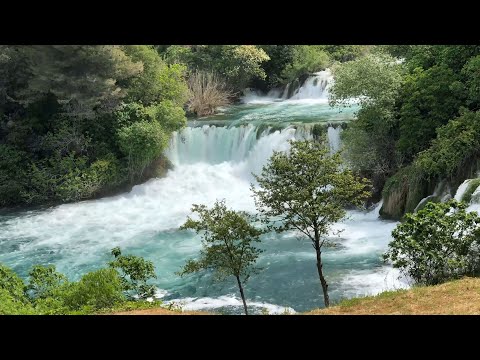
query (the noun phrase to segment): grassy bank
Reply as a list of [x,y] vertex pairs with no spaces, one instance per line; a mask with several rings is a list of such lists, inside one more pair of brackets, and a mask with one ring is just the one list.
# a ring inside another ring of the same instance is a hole
[[454,315],[480,314],[480,278],[466,278],[450,282],[439,285],[426,287],[417,287],[407,290],[390,291],[382,293],[376,296],[349,299],[342,302],[337,306],[330,307],[329,309],[319,309],[311,311],[305,314],[312,315],[334,315],[338,314],[353,315],[378,315],[382,314],[401,315],[439,314]]

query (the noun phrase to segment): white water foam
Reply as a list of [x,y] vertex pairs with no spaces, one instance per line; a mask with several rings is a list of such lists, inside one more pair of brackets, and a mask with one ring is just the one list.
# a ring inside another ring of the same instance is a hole
[[[0,245],[16,241],[19,247],[8,254],[10,263],[19,264],[26,261],[25,257],[36,256],[43,251],[55,254],[55,263],[60,271],[66,272],[70,269],[81,269],[84,264],[104,264],[106,256],[113,247],[134,248],[144,256],[156,250],[154,259],[163,283],[168,286],[180,280],[174,274],[188,257],[196,256],[201,246],[199,239],[176,231],[189,214],[192,203],[211,205],[217,199],[227,198],[227,205],[237,210],[255,211],[254,203],[250,192],[251,172],[258,172],[274,150],[288,150],[288,139],[307,136],[291,127],[271,133],[265,129],[257,140],[257,130],[252,126],[230,128],[207,127],[185,129],[190,135],[189,142],[183,142],[179,133],[169,152],[172,160],[177,166],[163,178],[151,180],[141,185],[135,186],[131,192],[112,197],[57,206],[47,210],[30,212],[3,220],[0,235]],[[342,249],[327,254],[333,262],[348,263],[352,257],[366,255],[375,257],[384,250],[390,238],[390,232],[396,223],[378,221],[378,210],[367,214],[359,212],[348,212],[352,218],[337,226],[346,227],[341,236]],[[205,308],[225,305],[238,306],[240,300],[236,296],[224,295],[215,298],[196,298],[178,299],[189,303],[187,309]],[[252,306],[268,308],[270,312],[284,312],[284,307],[253,300]],[[329,131],[329,140],[335,143],[338,133]],[[365,269],[364,276],[378,271]],[[377,280],[372,287],[381,288]],[[346,278],[355,274],[347,273]],[[299,251],[300,259],[304,255]]]
[[398,269],[387,267],[381,267],[373,271],[371,270],[353,270],[343,277],[341,284],[344,289],[345,296],[349,298],[354,297],[373,296],[385,291],[390,291],[394,290],[407,289],[412,285],[408,279],[402,275]]
[[307,78],[303,85],[294,92],[290,98],[287,98],[288,90],[291,84],[287,84],[286,88],[282,91],[278,89],[272,89],[265,95],[253,90],[248,90],[242,98],[242,102],[245,104],[259,105],[257,104],[270,104],[276,102],[287,102],[293,104],[299,103],[302,104],[324,104],[328,103],[328,91],[333,81],[333,77],[330,70],[326,70],[315,73]]
[[454,197],[455,200],[460,201],[465,193],[468,187],[469,183],[472,179],[467,179],[459,186]]
[[[183,310],[190,311],[194,311],[210,309],[216,309],[226,307],[241,307],[243,311],[243,303],[240,298],[233,295],[226,295],[224,296],[220,296],[216,298],[206,297],[199,298],[189,297],[167,301],[166,304],[170,304],[179,305]],[[252,301],[246,299],[247,306],[267,310],[269,314],[281,314],[286,313],[292,314],[296,313],[294,309],[290,307],[285,307],[269,303]]]

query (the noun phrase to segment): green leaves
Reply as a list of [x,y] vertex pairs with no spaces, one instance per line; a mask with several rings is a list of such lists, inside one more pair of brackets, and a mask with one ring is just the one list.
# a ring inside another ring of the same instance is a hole
[[293,57],[292,62],[288,64],[282,72],[282,76],[286,82],[292,81],[302,76],[323,70],[327,67],[330,61],[328,54],[324,51],[323,46],[313,45],[297,45],[293,47]]
[[480,218],[476,212],[466,213],[467,205],[452,200],[447,203],[428,203],[425,208],[413,214],[405,214],[405,222],[398,225],[392,233],[394,239],[389,245],[389,249],[384,255],[385,261],[391,261],[394,267],[399,268],[407,274],[418,284],[432,285],[440,283],[466,275],[476,275],[480,269],[480,249],[479,245],[480,227]]
[[168,138],[162,126],[157,122],[142,121],[134,123],[131,125],[121,128],[117,131],[118,143],[121,150],[126,156],[128,160],[128,167],[131,181],[133,182],[135,178],[140,177],[145,167],[158,157],[159,157],[168,144]]
[[3,137],[0,146],[0,206],[76,201],[111,192],[121,185],[151,176],[153,172],[143,172],[163,151],[171,133],[185,126],[186,120],[183,108],[188,96],[188,91],[185,76],[185,66],[177,64],[167,65],[152,46],[80,45],[35,45],[31,46],[0,46],[0,127]]
[[426,176],[448,177],[456,174],[459,170],[478,156],[478,149],[480,145],[480,112],[474,112],[466,111],[459,117],[450,121],[445,125],[437,129],[437,138],[433,140],[430,148],[420,153],[414,163]]
[[122,286],[125,294],[129,299],[134,299],[136,296],[140,299],[146,299],[153,296],[155,292],[155,286],[147,283],[151,279],[156,278],[155,270],[153,262],[134,255],[122,255],[120,248],[116,246],[111,252],[116,259],[108,263],[110,267],[117,270],[121,277]]
[[64,293],[63,297],[65,305],[70,309],[75,310],[79,310],[86,309],[90,311],[95,311],[104,308],[112,307],[126,300],[122,292],[123,289],[120,277],[116,269],[102,269],[85,274],[78,283],[71,283]]
[[21,302],[27,302],[27,298],[25,296],[25,285],[22,279],[15,274],[12,270],[5,266],[0,264],[0,290],[4,290],[8,292],[13,299],[13,300]]
[[319,240],[318,234],[322,236],[327,234],[331,224],[343,218],[345,214],[345,207],[350,205],[359,206],[369,195],[368,189],[369,183],[366,179],[361,179],[354,176],[350,170],[343,168],[341,158],[338,153],[331,156],[325,144],[308,141],[291,141],[290,153],[275,152],[262,170],[261,175],[254,175],[260,188],[251,187],[254,195],[257,208],[265,221],[275,218],[277,222],[273,226],[274,230],[281,231],[296,229],[314,242]]
[[68,282],[66,276],[56,271],[55,265],[44,266],[40,265],[36,265],[29,271],[29,283],[27,289],[30,293],[30,297],[35,300],[42,299],[53,296],[56,291]]
[[189,217],[181,229],[190,229],[202,235],[202,249],[198,260],[189,260],[180,273],[182,275],[209,269],[214,271],[217,279],[223,279],[229,276],[241,277],[244,282],[253,274],[260,270],[255,266],[256,260],[262,251],[254,245],[260,241],[260,236],[266,231],[259,229],[252,225],[254,217],[244,212],[227,209],[225,201],[216,201],[212,208],[208,209],[205,205],[193,205],[192,210],[200,218],[196,221]]
[[396,59],[386,54],[379,53],[377,54],[369,54],[352,61],[341,64],[334,68],[335,81],[330,90],[330,104],[333,106],[347,106],[350,102],[352,97],[356,97],[363,106],[368,105],[379,104],[383,106],[391,106],[395,100],[402,82],[401,71],[401,65],[396,62]]

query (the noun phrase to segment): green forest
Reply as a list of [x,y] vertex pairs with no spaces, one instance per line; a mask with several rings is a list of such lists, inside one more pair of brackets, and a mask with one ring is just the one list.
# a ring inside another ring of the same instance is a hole
[[187,81],[198,71],[214,74],[223,81],[231,102],[247,86],[266,88],[276,86],[326,67],[333,61],[349,60],[362,54],[364,47],[352,46],[237,46],[233,45],[157,46],[140,45],[136,46],[101,46],[53,45],[49,46],[0,46],[0,206],[34,205],[76,201],[108,195],[126,190],[132,185],[163,174],[170,164],[162,155],[172,132],[185,126],[192,97]]
[[[328,89],[328,107],[347,112],[354,106],[353,118],[336,127],[313,124],[313,141],[284,140],[290,145],[287,152],[274,150],[256,173],[249,185],[256,212],[241,211],[218,198],[211,209],[197,201],[195,182],[189,178],[185,186],[197,203],[187,204],[200,219],[185,217],[181,226],[175,217],[164,231],[186,238],[194,233],[202,238],[200,256],[187,259],[174,275],[189,280],[206,272],[214,274],[212,282],[234,276],[241,298],[242,313],[250,313],[247,280],[262,275],[263,266],[256,266],[271,249],[262,247],[265,238],[295,230],[315,248],[315,282],[323,296],[320,306],[330,306],[329,255],[328,245],[337,246],[328,234],[353,211],[364,210],[377,203],[379,220],[397,222],[387,235],[393,237],[378,258],[408,275],[414,284],[429,286],[480,273],[480,216],[467,207],[480,199],[480,112],[480,46],[472,45],[0,45],[0,232],[7,228],[13,235],[0,236],[0,252],[19,269],[0,264],[0,314],[88,314],[158,306],[162,303],[145,301],[155,295],[155,280],[163,269],[148,258],[148,250],[123,255],[115,242],[108,266],[80,274],[75,281],[58,271],[51,257],[25,271],[15,254],[28,247],[29,235],[15,236],[18,227],[12,217],[34,216],[37,208],[54,212],[58,205],[100,199],[130,192],[134,186],[165,177],[176,165],[165,155],[176,134],[230,107],[249,112],[250,117],[260,116],[263,106],[281,105],[280,101],[240,108],[245,93],[268,94],[275,90],[288,99],[310,80],[326,69],[334,77]],[[224,182],[232,181],[232,194],[238,184],[230,178],[230,169],[212,161],[210,168],[184,167],[180,176],[198,178],[211,171],[224,171]],[[332,153],[326,142],[338,130],[342,151]],[[202,132],[209,141],[217,141],[219,136],[208,122]],[[176,192],[177,176],[167,189],[154,189],[165,198]],[[192,141],[191,153],[212,150]],[[181,212],[169,198],[165,201],[175,216]],[[275,128],[261,134],[259,124],[255,138],[275,134]],[[227,150],[236,147],[234,140],[225,141]],[[9,245],[8,241],[19,239],[21,245]],[[240,139],[247,142],[246,125]],[[146,213],[156,206],[147,203]],[[288,104],[300,108],[304,102]],[[128,223],[130,213],[121,220]]]

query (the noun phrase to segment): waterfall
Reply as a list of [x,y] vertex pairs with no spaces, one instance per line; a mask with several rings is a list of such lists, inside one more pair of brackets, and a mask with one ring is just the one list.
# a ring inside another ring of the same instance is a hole
[[[276,129],[271,126],[266,126],[249,124],[231,127],[225,126],[205,125],[197,127],[188,127],[179,132],[173,134],[169,149],[166,154],[173,164],[178,165],[201,163],[205,163],[213,165],[225,162],[240,163],[246,163],[251,164],[246,171],[260,168],[272,154],[274,150],[286,150],[290,139],[313,139],[312,126],[287,126],[282,129]],[[339,150],[341,146],[340,134],[343,129],[339,126],[329,126],[326,130],[330,152],[333,153]]]
[[[247,90],[242,99],[243,103],[252,104],[262,104],[281,101],[310,100],[314,100],[324,102],[328,99],[328,90],[332,83],[333,77],[330,70],[326,68],[326,70],[315,73],[309,76],[302,85],[296,89],[293,87],[298,86],[298,79],[292,82],[287,84],[283,91],[279,89],[272,89],[265,95],[253,90]],[[290,93],[294,90],[292,94]]]
[[328,141],[330,149],[330,153],[332,154],[340,150],[341,146],[341,140],[340,135],[342,131],[342,129],[339,125],[338,127],[329,126],[327,131]]
[[454,197],[455,200],[460,201],[461,201],[467,189],[468,189],[469,183],[472,179],[467,179],[459,186]]
[[290,98],[290,100],[317,99],[328,99],[328,89],[331,83],[332,77],[331,73],[329,69],[318,72],[309,77],[305,82]]

